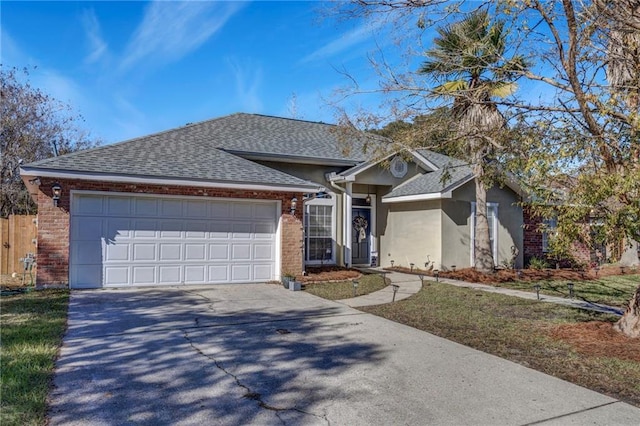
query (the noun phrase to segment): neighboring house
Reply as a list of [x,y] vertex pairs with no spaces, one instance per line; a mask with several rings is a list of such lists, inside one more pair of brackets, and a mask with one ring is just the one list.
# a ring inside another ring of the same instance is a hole
[[[625,247],[623,242],[611,243],[596,243],[588,244],[582,241],[574,241],[566,256],[559,257],[552,252],[550,243],[555,234],[558,223],[556,217],[543,218],[532,213],[530,207],[525,207],[523,211],[524,223],[524,263],[527,267],[533,258],[544,260],[552,267],[580,267],[601,265],[606,262],[613,262],[618,261]],[[598,225],[598,217],[593,216],[584,218],[584,227],[588,229]]]
[[[21,175],[38,204],[38,285],[67,284],[72,288],[88,288],[125,286],[261,282],[279,279],[284,273],[302,274],[306,265],[343,265],[398,265],[423,267],[428,260],[435,269],[462,268],[472,266],[475,211],[474,184],[469,167],[458,160],[423,149],[388,157],[390,168],[367,158],[362,148],[362,141],[344,141],[344,136],[334,125],[250,114],[234,114],[131,140],[28,164],[21,168]],[[510,259],[512,246],[523,252],[523,218],[516,187],[492,188],[488,193],[491,234],[497,266]],[[517,266],[522,265],[522,254],[518,255]]]

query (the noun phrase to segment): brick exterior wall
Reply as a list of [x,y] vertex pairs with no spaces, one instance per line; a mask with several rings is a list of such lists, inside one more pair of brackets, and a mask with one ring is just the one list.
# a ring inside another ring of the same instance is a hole
[[[110,183],[79,180],[56,180],[42,177],[37,197],[38,207],[37,286],[58,285],[68,286],[69,280],[70,201],[71,190],[83,190],[128,193],[234,198],[243,199],[280,200],[282,208],[281,225],[281,273],[289,272],[297,276],[303,276],[303,248],[302,208],[298,208],[294,216],[290,214],[291,202],[292,197],[302,200],[302,193],[267,191],[237,190],[188,186],[171,186],[144,184]],[[57,207],[53,206],[51,186],[56,182],[64,188]],[[298,207],[302,204],[299,200]]]
[[[543,252],[542,233],[539,229],[543,219],[532,214],[529,208],[525,206],[523,209],[524,233],[523,239],[524,243],[524,262],[525,268],[529,263],[530,259],[534,257],[541,259],[547,259],[547,253]],[[576,241],[571,250],[571,255],[574,261],[587,265],[594,260],[593,255],[588,246],[581,242]],[[573,263],[566,259],[559,261],[561,267],[567,267]],[[553,266],[554,259],[550,264]]]
[[525,206],[523,209],[523,217],[524,227],[523,234],[524,256],[524,265],[527,266],[530,260],[534,257],[542,259],[544,256],[542,242],[542,233],[538,231],[539,227],[543,220],[539,217],[534,216],[529,208]]

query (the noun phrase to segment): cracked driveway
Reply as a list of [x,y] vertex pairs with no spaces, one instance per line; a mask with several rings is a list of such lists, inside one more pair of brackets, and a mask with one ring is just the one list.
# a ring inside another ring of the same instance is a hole
[[72,293],[69,314],[69,326],[57,364],[49,412],[50,425],[216,425],[341,424],[347,425],[506,424],[638,424],[640,410],[614,399],[411,328],[300,292],[290,292],[277,285],[224,285],[205,288],[188,287],[155,289],[77,291]]

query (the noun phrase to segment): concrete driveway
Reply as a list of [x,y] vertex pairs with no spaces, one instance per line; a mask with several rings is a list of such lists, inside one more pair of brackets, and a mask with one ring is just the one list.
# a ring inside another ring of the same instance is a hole
[[423,425],[630,424],[640,424],[640,410],[614,399],[414,329],[300,292],[290,292],[277,285],[227,285],[201,288],[77,291],[71,294],[69,327],[59,359],[51,398],[50,425],[279,425]]

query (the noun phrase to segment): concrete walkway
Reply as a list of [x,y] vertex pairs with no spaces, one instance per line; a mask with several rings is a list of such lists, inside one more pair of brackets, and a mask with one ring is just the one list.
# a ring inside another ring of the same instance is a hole
[[[399,286],[395,297],[395,301],[405,299],[418,292],[422,288],[422,283],[418,275],[387,271],[377,268],[378,273],[385,275],[392,283]],[[444,278],[439,278],[438,282],[460,287],[512,296],[532,300],[538,299],[536,293],[499,287],[483,284],[467,282]],[[577,299],[571,299],[540,294],[540,301],[554,303],[592,311],[620,316],[624,313],[622,309]],[[345,299],[337,301],[352,307],[360,307],[390,303],[393,299],[393,290],[391,285],[383,289],[369,294],[353,298]],[[429,276],[424,276],[425,283],[436,282],[436,278]]]
[[[375,269],[381,274],[390,280],[391,284],[399,286],[395,296],[395,301],[405,299],[417,293],[422,287],[422,283],[418,276],[413,274],[408,274],[397,272],[385,271],[381,269]],[[337,301],[351,307],[358,307],[385,304],[394,301],[393,286],[389,285],[383,289],[375,292],[353,298],[339,300]]]

